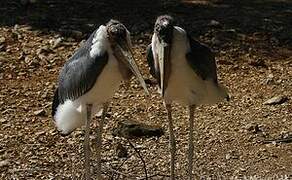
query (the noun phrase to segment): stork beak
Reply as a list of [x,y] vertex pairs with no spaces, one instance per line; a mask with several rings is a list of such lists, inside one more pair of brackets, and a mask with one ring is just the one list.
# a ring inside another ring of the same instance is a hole
[[131,70],[137,78],[140,83],[142,86],[146,94],[149,95],[149,92],[147,88],[146,84],[140,71],[134,59],[133,54],[127,43],[122,43],[121,46],[119,44],[118,46],[123,55],[127,61],[127,64]]
[[158,47],[160,47],[159,52],[159,66],[160,78],[160,82],[161,94],[163,98],[164,96],[164,95],[166,87],[166,78],[167,74],[166,69],[167,71],[166,67],[169,63],[170,48],[169,44],[162,41],[161,45]]

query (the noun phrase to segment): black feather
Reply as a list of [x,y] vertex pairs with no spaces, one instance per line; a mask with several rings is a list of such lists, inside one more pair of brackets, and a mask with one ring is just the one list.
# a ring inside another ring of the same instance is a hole
[[90,57],[90,51],[92,47],[92,42],[94,37],[95,31],[84,44],[83,46],[79,48],[75,54],[67,61],[61,71],[59,78],[59,91],[58,89],[59,100],[62,105],[67,99],[74,100],[85,94],[87,92],[93,87],[98,77],[107,63],[108,61],[108,55],[107,51],[102,54],[95,57]]
[[54,93],[54,97],[52,107],[52,117],[54,117],[56,113],[57,109],[57,108],[59,105],[60,104],[58,92],[58,88],[57,88]]
[[158,71],[155,69],[154,60],[152,48],[152,46],[150,43],[147,48],[147,61],[149,68],[150,73],[156,80],[160,88],[160,75],[159,71]]
[[190,45],[190,50],[191,51],[186,54],[186,58],[189,64],[196,73],[204,80],[208,79],[212,79],[216,84],[217,82],[217,76],[216,67],[215,56],[213,52],[206,46],[193,39],[192,39],[190,35],[188,35],[188,37]]

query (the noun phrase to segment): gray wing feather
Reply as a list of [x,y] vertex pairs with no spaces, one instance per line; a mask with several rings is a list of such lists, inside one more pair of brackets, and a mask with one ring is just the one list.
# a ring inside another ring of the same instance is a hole
[[208,79],[212,79],[216,84],[217,82],[217,77],[215,57],[214,53],[206,46],[192,39],[190,35],[188,35],[188,37],[190,45],[190,52],[187,53],[186,56],[188,63],[197,74],[204,80]]
[[65,64],[61,71],[59,78],[59,83],[58,92],[60,103],[64,103],[66,99],[74,100],[78,98],[90,90],[94,85],[98,77],[107,63],[108,61],[108,53],[106,52],[102,55],[92,58],[89,53],[90,53],[90,49],[92,44],[92,40],[95,33],[95,31],[81,48],[80,47],[77,51]]

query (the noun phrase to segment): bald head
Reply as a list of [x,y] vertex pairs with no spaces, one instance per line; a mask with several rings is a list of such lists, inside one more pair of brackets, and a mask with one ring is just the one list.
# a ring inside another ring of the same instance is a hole
[[172,17],[168,15],[162,15],[157,18],[154,29],[154,33],[156,33],[160,41],[163,41],[167,43],[171,43],[172,35],[174,27],[174,21]]
[[112,42],[118,43],[122,41],[125,41],[127,36],[127,30],[125,26],[121,23],[119,21],[115,20],[113,20],[113,19],[109,21],[106,25],[108,36],[111,42],[114,43]]

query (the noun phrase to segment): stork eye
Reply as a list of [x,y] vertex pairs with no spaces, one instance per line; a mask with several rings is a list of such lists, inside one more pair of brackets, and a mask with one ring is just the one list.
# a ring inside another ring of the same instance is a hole
[[112,39],[117,42],[118,42],[126,38],[126,31],[123,29],[121,29],[117,27],[114,27],[108,30],[110,31],[108,32],[111,39]]

